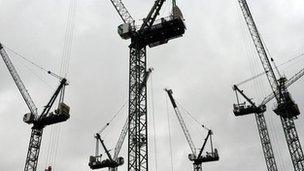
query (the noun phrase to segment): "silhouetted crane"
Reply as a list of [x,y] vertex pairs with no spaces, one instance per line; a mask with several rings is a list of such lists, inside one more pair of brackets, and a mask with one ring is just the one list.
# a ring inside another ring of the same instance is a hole
[[[304,155],[296,129],[294,121],[300,113],[297,105],[292,99],[290,94],[287,89],[286,83],[287,79],[281,76],[278,71],[279,80],[275,74],[267,54],[265,47],[263,43],[256,25],[252,16],[246,0],[238,0],[240,6],[245,20],[249,30],[252,39],[266,75],[271,87],[274,96],[277,102],[276,110],[275,108],[274,112],[280,117],[286,140],[288,148],[290,153],[293,166],[295,171],[302,171],[304,168]],[[265,119],[263,113],[256,113],[256,117],[261,140],[265,159],[268,171],[273,171],[278,169],[276,165],[267,129]],[[272,62],[274,60],[271,58]],[[274,68],[277,69],[277,67]]]
[[[189,160],[193,162],[193,165],[194,171],[202,171],[202,164],[203,162],[207,162],[218,161],[219,159],[219,157],[217,149],[213,149],[212,138],[211,139],[212,134],[212,130],[208,130],[208,133],[206,138],[205,139],[201,149],[200,150],[198,154],[196,153],[196,149],[188,129],[176,103],[174,98],[173,97],[173,93],[171,89],[165,89],[165,90],[167,93],[173,106],[175,113],[178,119],[182,129],[190,148],[192,153],[188,155]],[[209,138],[210,136],[211,148],[211,152],[207,152],[207,153],[204,157],[202,154],[203,151]]]
[[[60,84],[47,104],[44,108],[41,114],[39,115],[36,107],[32,99],[24,85],[18,73],[1,43],[0,44],[0,53],[16,85],[20,92],[30,111],[30,113],[25,114],[23,120],[25,123],[33,125],[29,145],[26,160],[24,171],[36,171],[37,167],[42,137],[44,127],[50,125],[66,121],[70,117],[69,110],[70,112],[70,107],[66,105],[63,101],[64,97],[65,86],[67,85],[67,80],[61,77]],[[54,112],[50,112],[51,109],[57,97],[61,92],[58,108]]]
[[144,19],[143,24],[137,28],[133,19],[121,0],[111,0],[111,1],[124,23],[118,27],[118,34],[124,39],[131,39],[130,50],[129,77],[129,115],[128,138],[128,170],[133,171],[139,171],[148,170],[148,141],[147,118],[147,91],[145,86],[141,92],[140,87],[143,83],[145,74],[147,72],[146,65],[146,46],[153,47],[166,43],[170,40],[182,36],[185,31],[185,26],[182,14],[178,7],[174,4],[172,15],[161,19],[157,22],[155,22],[156,18],[159,14],[159,12],[165,0],[156,0],[152,8],[148,14]]

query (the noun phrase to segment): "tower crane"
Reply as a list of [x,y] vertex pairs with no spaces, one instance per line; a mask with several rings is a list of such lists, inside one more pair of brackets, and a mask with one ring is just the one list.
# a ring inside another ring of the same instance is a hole
[[[202,169],[202,163],[205,162],[209,162],[218,161],[219,159],[219,157],[217,149],[213,149],[212,138],[211,139],[212,134],[213,134],[211,130],[208,130],[208,133],[206,138],[205,139],[201,149],[200,150],[198,154],[196,152],[196,148],[189,132],[182,116],[173,97],[173,93],[171,89],[165,89],[169,97],[173,107],[176,115],[179,121],[181,127],[185,136],[189,146],[191,150],[191,154],[189,154],[188,159],[193,162],[193,165],[194,171],[201,171]],[[210,137],[211,148],[211,152],[206,152],[208,153],[204,156],[203,157],[202,153],[205,148],[207,142]]]
[[[103,146],[105,151],[108,157],[108,159],[102,160],[102,154],[99,154],[99,142],[103,144],[103,140],[101,140],[100,135],[105,129],[109,124],[108,122],[103,128],[98,132],[100,133],[96,133],[95,137],[96,141],[95,156],[90,156],[89,161],[89,165],[91,169],[97,169],[106,168],[106,167],[111,171],[117,171],[119,166],[123,165],[124,163],[124,158],[122,157],[118,157],[120,152],[126,136],[128,132],[129,120],[129,118],[127,118],[121,132],[115,147],[114,152],[113,159],[109,153],[109,149],[108,151],[104,144]],[[149,68],[146,72],[144,76],[144,80],[140,86],[140,92],[142,92],[146,86],[148,81],[149,77],[153,70],[153,68]]]
[[[277,167],[274,156],[270,138],[266,122],[264,115],[264,113],[266,110],[266,104],[275,98],[274,93],[270,94],[264,98],[260,105],[256,106],[254,102],[249,97],[244,94],[243,90],[240,90],[237,85],[233,85],[233,89],[236,93],[237,100],[237,104],[232,105],[234,109],[233,111],[236,116],[242,116],[255,113],[255,119],[256,117],[257,127],[259,132],[260,138],[261,141],[267,168],[269,171],[273,171],[278,170]],[[302,69],[287,81],[286,82],[286,87],[288,87],[294,83],[301,78],[304,74],[304,69]],[[250,103],[250,105],[246,105],[245,103],[240,103],[238,95],[239,92],[246,100],[246,101]],[[277,91],[275,93],[278,93],[278,89]]]
[[180,37],[184,34],[186,28],[185,27],[184,20],[181,12],[175,4],[173,7],[173,14],[167,17],[159,19],[159,22],[155,22],[161,8],[165,0],[156,0],[153,6],[148,14],[145,18],[141,26],[137,28],[133,19],[121,0],[110,0],[124,23],[118,26],[118,32],[122,39],[131,39],[130,49],[129,78],[129,103],[128,148],[128,170],[133,171],[141,171],[148,170],[148,141],[147,118],[147,91],[145,87],[141,92],[140,87],[144,81],[144,76],[147,71],[146,66],[146,46],[153,47],[161,45],[166,43],[170,40]]
[[[33,124],[29,145],[26,160],[24,171],[36,171],[37,167],[42,137],[44,127],[54,124],[66,121],[70,116],[69,112],[70,108],[63,102],[64,96],[65,86],[67,85],[67,81],[65,78],[61,78],[60,83],[58,87],[47,104],[44,108],[41,114],[39,115],[36,107],[32,99],[24,85],[18,73],[1,43],[0,44],[0,54],[8,69],[17,87],[30,111],[30,113],[24,114],[23,121],[28,124]],[[54,112],[50,112],[53,105],[59,94],[60,94],[59,103],[58,108]]]
[[[292,99],[290,94],[287,89],[286,82],[286,78],[279,75],[279,80],[274,72],[273,68],[267,55],[266,50],[261,38],[258,30],[251,13],[246,0],[238,0],[240,6],[252,39],[259,57],[275,98],[277,103],[277,105],[274,111],[280,117],[286,140],[289,151],[291,158],[292,163],[295,171],[299,171],[304,169],[304,156],[303,152],[297,132],[294,121],[299,116],[300,112],[296,103]],[[277,168],[273,166],[273,170],[277,170]],[[274,161],[274,157],[272,160]],[[265,150],[264,153],[265,156]]]

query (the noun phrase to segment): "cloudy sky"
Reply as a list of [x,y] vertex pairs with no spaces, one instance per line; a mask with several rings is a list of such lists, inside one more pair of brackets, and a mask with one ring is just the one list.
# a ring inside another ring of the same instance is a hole
[[[230,86],[263,71],[256,54],[240,10],[236,0],[215,0],[209,1],[191,0],[177,2],[183,12],[187,28],[184,36],[165,45],[148,50],[148,66],[155,68],[149,83],[149,152],[150,170],[170,170],[179,171],[192,170],[192,164],[186,159],[190,150],[170,104],[163,89],[172,87],[175,99],[201,123],[212,129],[214,133],[214,145],[219,149],[220,161],[203,165],[204,170],[221,170],[225,171],[244,170],[249,171],[266,170],[265,164],[255,122],[253,115],[237,118],[232,114],[232,105],[235,101],[235,95]],[[58,171],[88,171],[88,157],[94,153],[95,144],[93,135],[106,124],[126,101],[128,97],[128,41],[122,40],[117,33],[117,27],[122,21],[109,1],[97,0],[78,0],[75,10],[74,31],[68,74],[70,84],[67,89],[65,102],[71,106],[71,117],[68,122],[45,128],[38,166],[38,170],[42,170],[50,164]],[[5,45],[45,68],[60,74],[60,69],[64,48],[70,0],[0,0],[0,41]],[[272,57],[280,64],[304,52],[304,0],[288,0],[250,0],[249,4],[263,38]],[[0,134],[1,138],[0,155],[0,170],[10,171],[23,169],[29,141],[31,127],[22,122],[23,114],[29,112],[3,62],[0,62]],[[46,103],[59,82],[12,53],[9,53],[34,101],[40,110]],[[279,170],[293,170],[279,119],[271,110],[274,102],[270,102],[266,116]],[[243,85],[241,88],[258,103],[271,91],[264,75],[259,79]],[[124,109],[102,134],[109,149],[114,148],[128,111]],[[125,0],[124,3],[138,24],[146,15],[155,1]],[[183,113],[196,146],[200,147],[207,133],[187,115]],[[304,111],[304,81],[300,80],[289,88],[301,111]],[[304,59],[301,57],[279,68],[283,74],[289,78],[303,67]],[[300,116],[296,123],[301,142],[304,142],[304,117]],[[167,0],[161,12],[162,17],[170,14],[171,2]],[[126,141],[120,155],[127,158]],[[127,170],[125,165],[119,170]]]

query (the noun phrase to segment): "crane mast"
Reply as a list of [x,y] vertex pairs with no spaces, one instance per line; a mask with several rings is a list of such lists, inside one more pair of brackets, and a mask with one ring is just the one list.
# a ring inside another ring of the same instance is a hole
[[[244,94],[243,90],[241,90],[235,85],[234,84],[233,88],[235,91],[240,93],[251,105],[252,106],[247,107],[247,109],[243,108],[243,110],[248,110],[248,112],[244,112],[241,114],[236,116],[241,116],[249,114],[254,113],[255,115],[256,120],[261,142],[263,148],[264,156],[266,161],[267,169],[273,171],[273,170],[277,170],[277,168],[273,152],[269,135],[266,122],[264,115],[264,111],[266,111],[266,107],[265,105],[269,102],[274,98],[275,98],[274,93],[272,93],[265,97],[261,104],[257,106],[253,103],[251,99]],[[304,69],[301,69],[301,70],[288,80],[286,82],[286,87],[288,87],[294,83],[301,78],[304,74]],[[237,95],[238,104],[239,100]],[[277,92],[275,93],[278,93],[278,89]]]
[[285,83],[286,79],[284,77],[277,80],[271,65],[264,46],[262,42],[261,38],[248,6],[246,0],[238,0],[240,6],[247,25],[252,39],[254,43],[255,47],[266,74],[272,90],[277,102],[278,107],[274,112],[280,115],[281,122],[284,130],[285,137],[291,158],[293,166],[295,171],[299,171],[304,169],[304,156],[303,152],[296,129],[294,122],[294,119],[299,115],[299,111],[297,106],[291,99],[290,95],[287,90]]
[[[247,112],[244,113],[248,114],[252,113],[251,112],[255,114],[255,117],[259,134],[260,139],[262,146],[262,148],[266,165],[268,171],[276,171],[278,170],[272,147],[271,140],[269,134],[266,121],[264,114],[265,110],[266,112],[266,108],[265,104],[261,104],[260,106],[256,106],[252,101],[252,100],[245,95],[242,90],[240,90],[235,84],[233,88],[236,92],[239,92],[251,105],[251,110]],[[240,116],[242,115],[237,115],[235,110],[234,109],[234,114],[235,112],[236,116]],[[236,105],[234,105],[234,108],[236,108]],[[239,100],[238,103],[239,105]],[[239,111],[239,106],[238,109]]]
[[[101,161],[101,155],[99,155],[99,143],[98,143],[101,139],[100,140],[100,135],[110,123],[108,123],[97,133],[95,137],[96,139],[96,145],[95,156],[90,156],[90,158],[89,165],[91,169],[96,169],[108,167],[109,171],[116,171],[118,170],[118,166],[121,166],[124,162],[123,163],[124,159],[122,157],[118,157],[118,156],[120,152],[126,136],[128,132],[129,120],[129,118],[127,118],[122,129],[119,137],[115,147],[114,149],[114,153],[113,158],[111,157],[108,159]],[[143,78],[143,82],[140,86],[140,93],[143,91],[146,86],[148,79],[150,75],[153,70],[153,68],[149,68],[145,73],[144,80]],[[108,156],[110,156],[108,151],[103,144],[104,149],[105,149]],[[112,163],[105,164],[109,159],[111,162]]]
[[172,16],[168,19],[162,18],[160,23],[153,25],[156,18],[159,14],[159,12],[165,0],[156,0],[152,8],[145,19],[139,30],[135,29],[133,20],[128,11],[120,0],[111,0],[112,3],[122,19],[124,23],[118,26],[118,32],[122,39],[131,39],[130,49],[129,70],[129,103],[128,148],[128,171],[148,171],[148,140],[147,117],[147,90],[145,86],[142,88],[145,83],[145,76],[147,72],[146,55],[146,46],[152,47],[167,43],[169,40],[174,39],[183,35],[185,31],[185,27],[182,16]]

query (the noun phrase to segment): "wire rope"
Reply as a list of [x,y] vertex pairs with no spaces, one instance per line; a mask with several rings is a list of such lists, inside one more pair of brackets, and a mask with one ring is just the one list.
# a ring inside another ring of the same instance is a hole
[[197,119],[186,109],[184,109],[186,108],[182,106],[181,103],[180,103],[176,100],[175,99],[176,102],[184,112],[185,113],[194,121],[199,125],[202,126],[199,128],[203,128],[207,130],[207,131],[210,130],[210,129],[203,124],[201,124],[203,123],[197,120],[199,119]]
[[[67,77],[71,55],[72,49],[73,38],[75,22],[75,17],[77,6],[77,0],[69,0],[68,5],[68,11],[67,15],[66,26],[64,42],[61,59],[60,74],[64,76],[65,77]],[[54,169],[57,157],[58,150],[60,145],[59,143],[61,131],[61,126],[60,124],[57,126],[53,128],[55,129],[51,129],[51,136],[50,140],[51,146],[50,153],[48,157],[50,161],[49,161],[53,168]]]
[[125,102],[117,111],[112,117],[105,125],[102,129],[98,131],[99,134],[103,133],[104,130],[109,126],[110,126],[110,125],[117,116],[122,113],[121,111],[125,108],[128,103],[128,101],[125,101]]
[[57,77],[57,78],[59,77],[58,74],[55,73],[49,70],[48,70],[44,67],[43,66],[36,63],[31,60],[15,50],[14,50],[3,44],[2,44],[8,51],[15,55],[19,57],[28,63],[45,72],[53,76],[53,77]]

